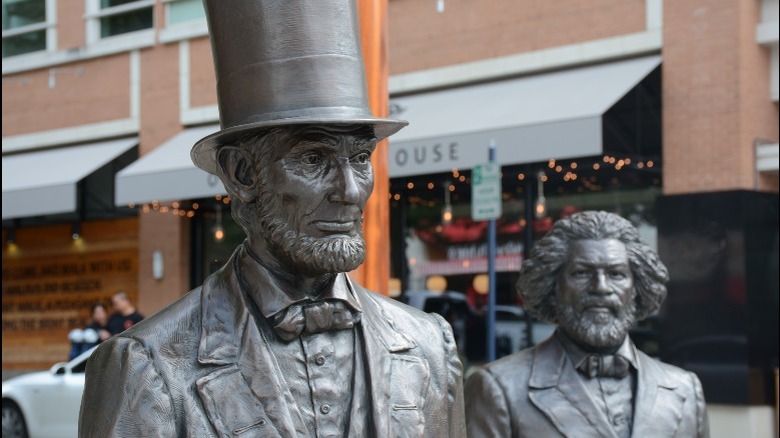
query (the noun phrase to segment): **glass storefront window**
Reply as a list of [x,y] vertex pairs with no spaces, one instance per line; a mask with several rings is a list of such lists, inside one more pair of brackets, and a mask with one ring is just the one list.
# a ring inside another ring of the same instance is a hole
[[[616,213],[630,220],[654,249],[658,247],[655,214],[655,200],[661,193],[661,172],[658,158],[598,156],[502,167],[502,216],[497,222],[497,252],[496,267],[499,283],[507,284],[506,291],[498,291],[499,304],[515,305],[516,299],[512,290],[526,248],[548,231],[556,220],[581,210],[603,210]],[[468,282],[459,280],[459,276],[472,276],[487,272],[487,222],[476,222],[471,219],[471,176],[468,170],[454,170],[450,173],[392,179],[390,198],[393,229],[392,244],[393,276],[400,279],[404,290],[424,290],[426,279],[433,275],[444,276],[451,285],[448,289],[466,293]],[[540,191],[545,195],[544,215],[534,215]],[[452,210],[452,219],[448,222],[443,220],[443,212]],[[444,192],[449,186],[449,205]]]
[[28,53],[45,50],[47,42],[46,37],[47,22],[46,17],[46,0],[2,0],[2,30],[3,34],[2,53],[2,58]]
[[[656,198],[661,195],[661,166],[658,158],[597,156],[502,167],[502,217],[497,220],[496,273],[497,334],[496,353],[499,357],[540,342],[551,334],[556,326],[537,321],[525,314],[515,288],[526,249],[550,230],[554,222],[575,212],[586,210],[603,210],[616,213],[631,221],[650,245],[657,249]],[[401,301],[407,300],[406,294],[427,294],[427,280],[432,277],[442,277],[448,296],[464,300],[467,308],[464,331],[458,342],[466,363],[485,361],[486,329],[484,314],[488,296],[476,286],[478,278],[487,276],[488,223],[471,220],[471,171],[454,169],[449,173],[392,179],[390,191],[392,276],[401,279]],[[637,344],[650,353],[657,352],[657,320],[650,318],[634,329]],[[544,214],[535,215],[540,189],[545,196]],[[445,221],[443,213],[452,210],[451,221]]]
[[193,240],[195,248],[193,252],[193,287],[200,285],[210,275],[225,265],[238,245],[246,238],[243,230],[233,219],[230,212],[230,203],[226,204],[221,200],[209,199],[198,201],[199,209],[197,224],[193,230]]

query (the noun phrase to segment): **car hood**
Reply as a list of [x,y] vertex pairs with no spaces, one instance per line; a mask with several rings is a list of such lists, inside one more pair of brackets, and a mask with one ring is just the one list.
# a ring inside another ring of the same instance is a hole
[[52,376],[51,372],[47,371],[36,372],[30,373],[15,377],[2,382],[2,393],[5,394],[7,390],[11,389],[15,387],[41,383],[50,380]]

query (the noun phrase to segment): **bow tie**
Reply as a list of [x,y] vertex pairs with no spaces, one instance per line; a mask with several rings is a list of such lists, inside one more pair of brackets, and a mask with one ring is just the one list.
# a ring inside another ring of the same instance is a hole
[[351,311],[342,300],[331,299],[312,302],[306,302],[292,305],[272,317],[271,322],[278,337],[284,341],[289,342],[297,338],[303,333],[313,334],[328,331],[333,331],[353,328],[360,320],[360,313]]
[[623,378],[627,376],[630,368],[630,364],[629,360],[622,356],[618,355],[607,355],[589,354],[584,361],[583,360],[577,369],[589,378],[598,377],[602,377]]

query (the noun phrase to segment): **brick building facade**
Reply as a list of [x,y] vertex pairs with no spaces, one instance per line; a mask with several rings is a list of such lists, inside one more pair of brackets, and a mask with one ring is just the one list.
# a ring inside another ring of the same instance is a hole
[[[133,248],[132,268],[136,278],[121,285],[95,274],[103,286],[86,294],[89,299],[106,300],[116,289],[127,288],[142,313],[151,314],[195,286],[227,256],[211,231],[225,222],[231,244],[241,235],[229,220],[222,186],[186,161],[195,133],[218,130],[215,81],[207,30],[199,0],[74,1],[70,0],[3,0],[3,365],[4,369],[44,366],[68,355],[64,334],[86,318],[87,308],[56,307],[24,313],[19,304],[39,299],[53,303],[56,297],[33,291],[48,280],[41,269],[48,257],[64,253],[87,265],[112,249],[108,222],[133,228],[131,243],[122,238],[116,249]],[[647,89],[658,119],[621,127],[629,138],[653,138],[648,157],[633,149],[632,183],[617,175],[611,188],[594,174],[592,186],[603,186],[610,197],[638,194],[620,189],[635,183],[653,212],[652,225],[663,258],[672,236],[691,231],[664,224],[681,224],[679,203],[713,205],[729,210],[745,205],[745,216],[766,219],[758,225],[744,217],[721,224],[731,248],[742,248],[727,263],[750,266],[754,240],[776,242],[764,251],[777,260],[777,228],[758,237],[745,237],[746,233],[777,219],[778,165],[778,0],[664,1],[615,0],[538,2],[441,0],[390,0],[388,4],[389,90],[392,103],[425,105],[428,99],[451,99],[506,82],[582,76],[602,69],[620,79],[618,67],[639,60],[651,66],[614,97],[628,107],[636,83]],[[431,148],[442,138],[468,138],[455,120],[442,123],[429,115],[427,119],[410,119],[409,134],[390,141],[390,193],[375,194],[404,204],[414,197],[440,209],[442,177],[468,176],[469,162],[456,169],[423,166],[413,173],[394,171],[392,155],[405,147],[411,155],[423,137]],[[531,227],[530,205],[538,195],[536,175],[541,169],[552,180],[557,162],[574,169],[622,158],[604,134],[597,153],[579,154],[574,145],[531,159],[523,151],[499,157],[505,167],[505,210],[516,208],[524,227]],[[745,295],[758,288],[770,290],[756,299],[742,298],[747,313],[767,302],[777,310],[778,285],[753,279],[771,274],[761,267],[736,274]],[[71,166],[66,157],[79,148],[96,147],[123,139],[130,145],[95,163]],[[393,243],[393,273],[407,289],[411,285],[408,247]],[[563,208],[564,198],[576,208],[602,207],[601,201],[579,201],[577,189],[547,195],[551,208]],[[391,208],[395,242],[417,228]],[[471,124],[491,101],[463,101],[464,119]],[[57,201],[65,187],[76,193],[75,200],[63,208]],[[61,319],[55,328],[41,326],[40,321],[50,314]],[[613,105],[592,114],[602,127]],[[406,187],[430,183],[436,197]],[[655,176],[649,177],[636,165],[640,160],[644,167],[655,160]],[[702,322],[695,335],[707,334],[716,324]],[[42,183],[36,172],[63,174]],[[744,330],[753,358],[755,335]],[[36,354],[29,345],[46,346],[47,355]],[[152,275],[153,266],[163,261],[163,274]],[[702,222],[693,210],[691,223],[693,229]],[[79,229],[79,245],[66,229]],[[637,127],[654,129],[652,135],[636,133]],[[442,108],[442,117],[457,113],[453,108]],[[519,108],[532,98],[517,95]],[[460,139],[462,150],[477,147]],[[45,245],[33,236],[50,236]],[[485,138],[493,135],[486,121]],[[12,180],[6,169],[18,171]],[[755,362],[750,369],[769,365]],[[81,173],[66,170],[79,166]]]

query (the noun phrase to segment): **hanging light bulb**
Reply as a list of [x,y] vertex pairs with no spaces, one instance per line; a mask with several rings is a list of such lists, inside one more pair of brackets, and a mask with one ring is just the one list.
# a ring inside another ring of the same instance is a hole
[[445,225],[450,225],[452,221],[452,216],[453,214],[451,205],[445,205],[445,206],[442,212],[442,224]]
[[444,0],[437,0],[437,12],[439,13],[443,13],[445,8]]
[[546,200],[544,195],[542,178],[544,177],[544,171],[539,171],[537,175],[537,181],[538,195],[537,200],[535,206],[535,217],[538,219],[545,217],[546,211]]
[[444,185],[444,190],[445,204],[442,211],[442,225],[449,225],[452,223],[453,215],[450,197],[450,182],[446,181]]
[[214,228],[214,237],[216,241],[222,241],[224,237],[224,230],[222,224],[222,205],[217,203],[216,210],[216,222]]

